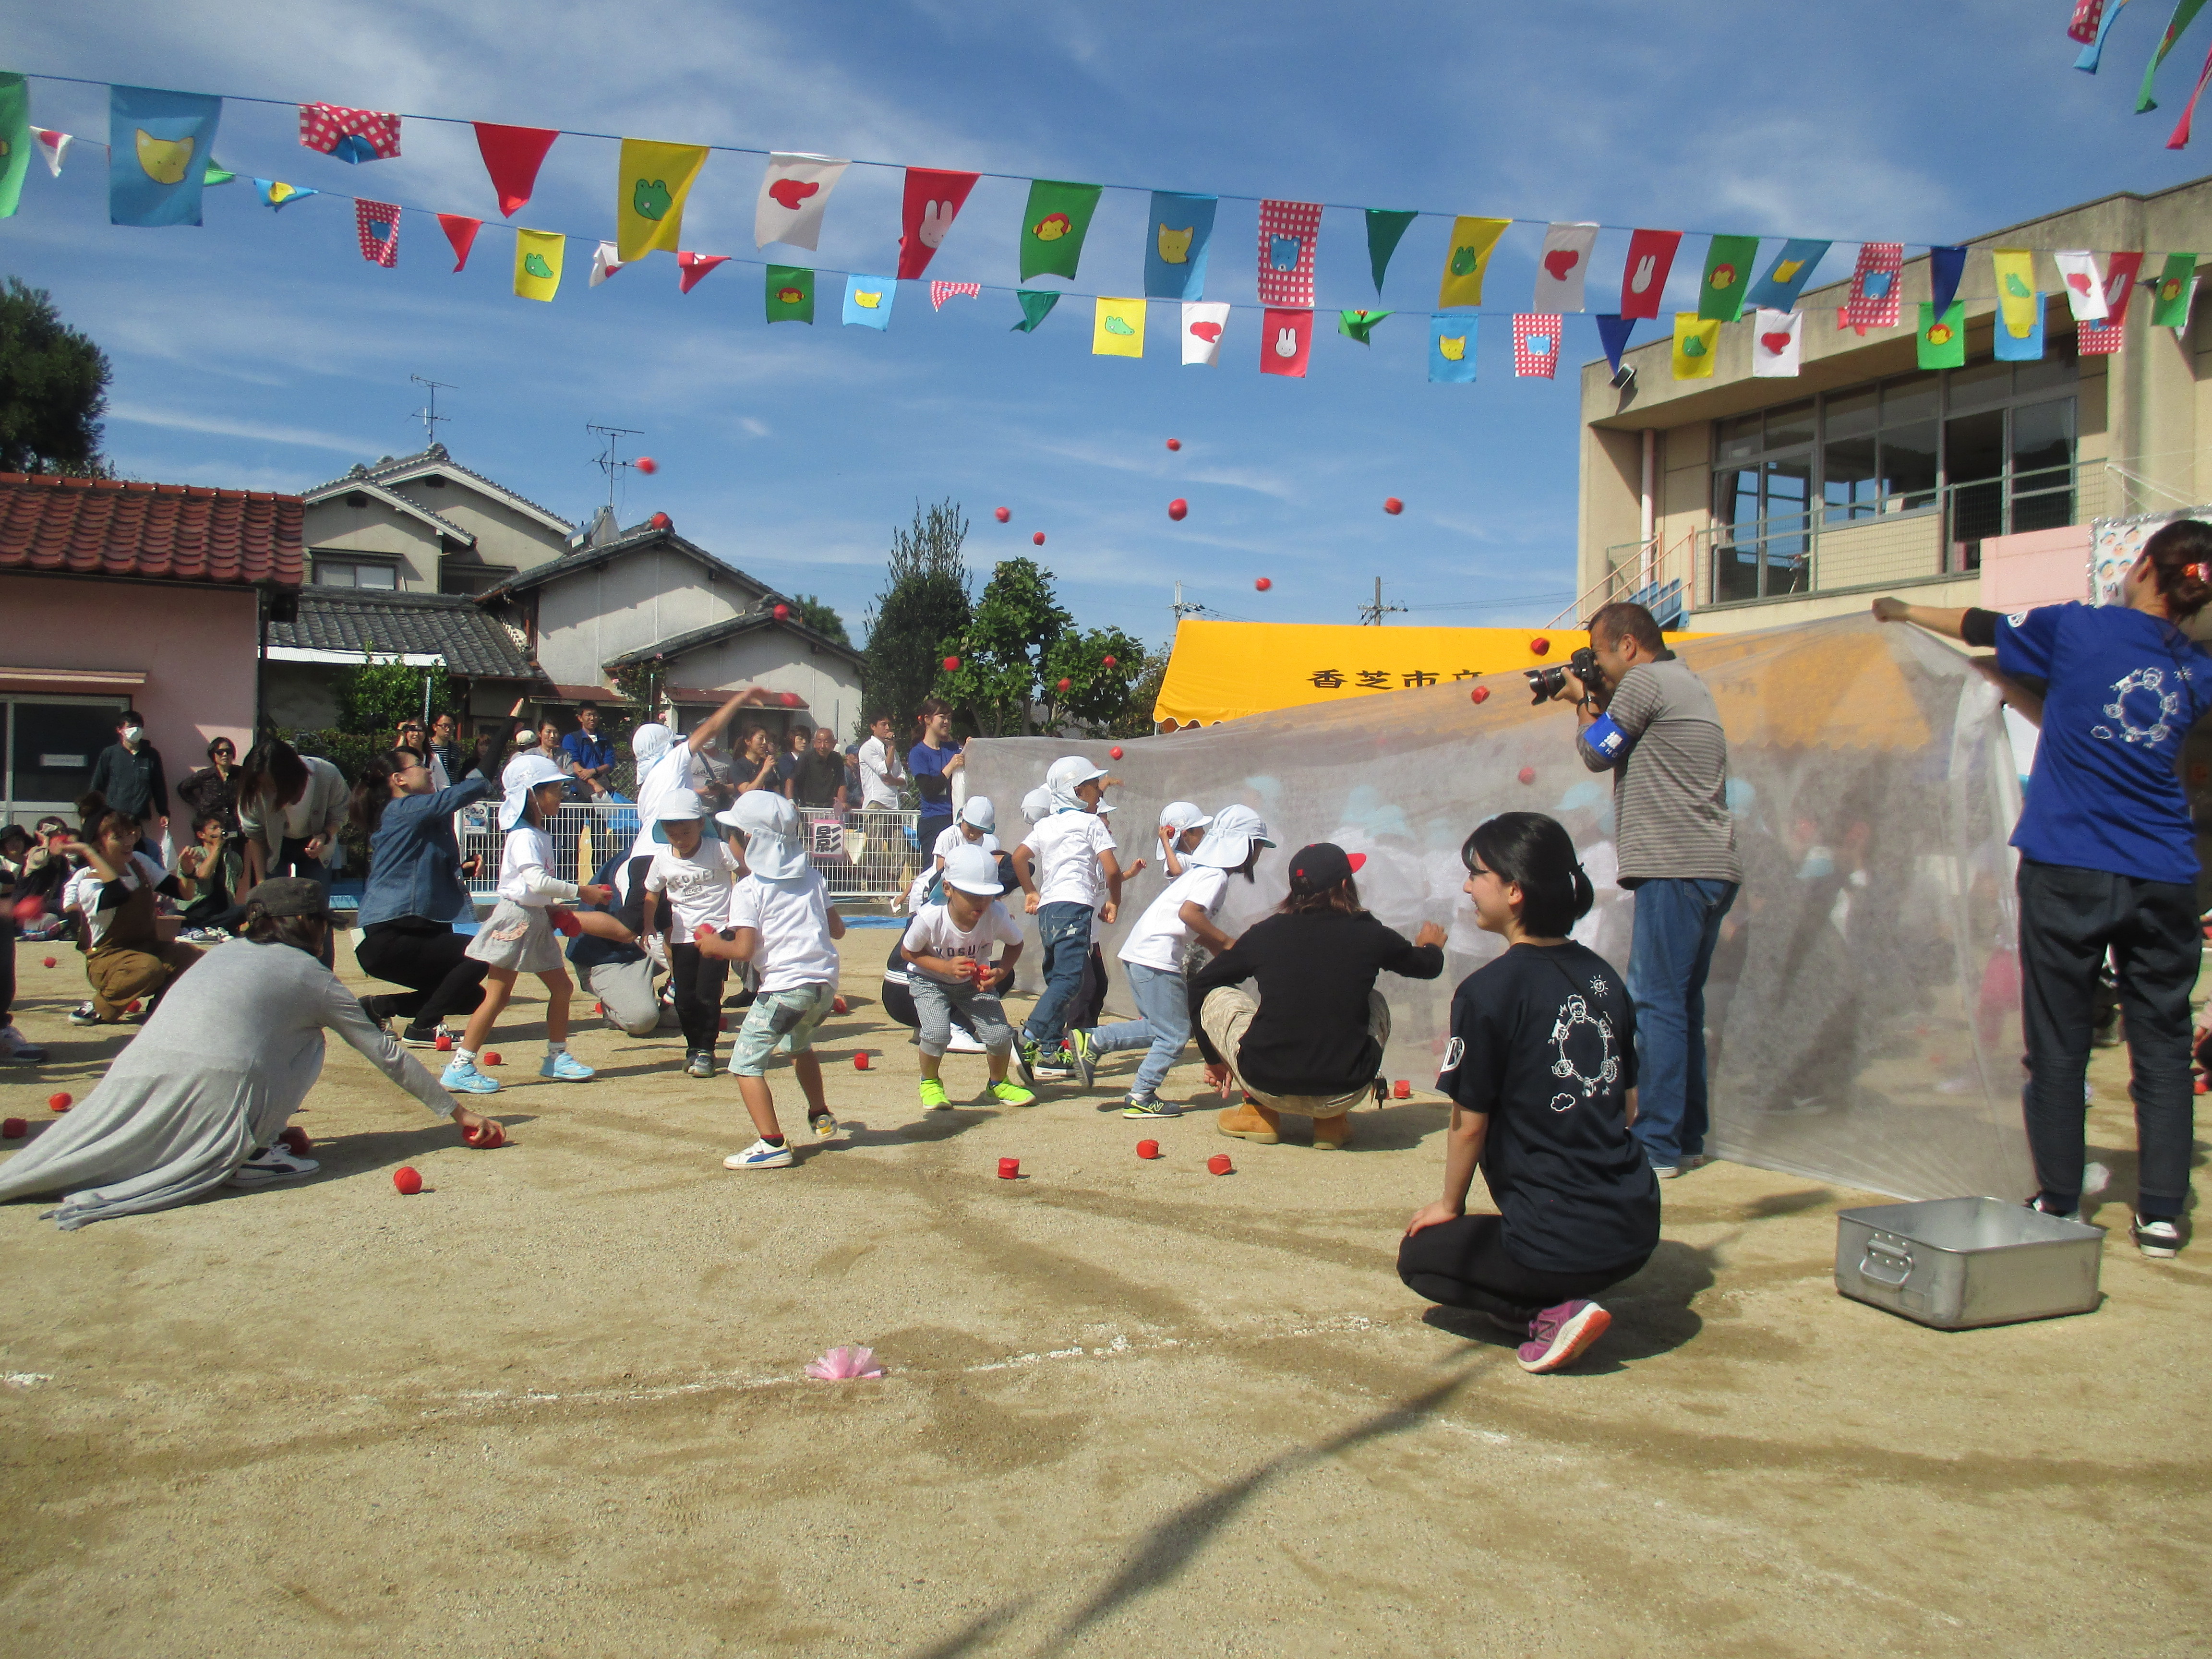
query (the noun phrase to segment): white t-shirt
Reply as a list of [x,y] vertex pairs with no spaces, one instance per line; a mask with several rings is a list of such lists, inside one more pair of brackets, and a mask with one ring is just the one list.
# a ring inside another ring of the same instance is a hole
[[[64,888],[61,907],[64,912],[73,908],[80,909],[87,920],[93,945],[98,945],[108,932],[116,911],[99,908],[100,896],[106,883],[96,870],[88,866],[74,872]],[[156,862],[143,853],[133,852],[130,864],[119,873],[120,881],[128,892],[149,885],[158,886],[168,873]]]
[[769,993],[818,984],[836,985],[841,961],[830,932],[827,888],[818,871],[810,866],[799,877],[771,882],[750,874],[736,884],[730,902],[729,921],[732,927],[755,929],[760,936],[751,961],[760,978],[759,991]]
[[667,895],[673,917],[673,936],[678,943],[689,943],[696,928],[703,923],[719,931],[730,924],[731,895],[736,878],[735,868],[723,842],[702,836],[691,858],[678,856],[672,847],[659,844],[644,882],[647,891]]
[[1218,914],[1226,895],[1228,872],[1212,866],[1191,865],[1147,907],[1127,935],[1119,954],[1121,961],[1170,972],[1181,970],[1184,949],[1194,936],[1178,915],[1184,902],[1197,902],[1210,918]]
[[948,858],[951,853],[964,845],[975,845],[994,856],[1000,849],[1000,844],[995,836],[987,833],[980,842],[971,843],[965,842],[960,825],[957,823],[940,833],[933,846],[933,858],[939,860]]
[[1097,855],[1116,846],[1104,820],[1091,812],[1064,811],[1051,814],[1030,828],[1022,843],[1030,848],[1036,866],[1035,875],[1041,905],[1059,902],[1081,903],[1097,912],[1108,902],[1106,879]]
[[575,885],[560,879],[553,872],[554,851],[550,837],[542,830],[524,822],[506,832],[497,896],[526,908],[548,908],[573,902],[579,896]]
[[[953,921],[948,905],[941,902],[924,907],[909,926],[902,941],[904,948],[918,955],[971,960],[986,966],[990,963],[994,944],[1020,944],[1023,933],[1000,902],[994,900],[981,911],[972,931],[963,933]],[[917,963],[908,963],[908,975],[920,975],[944,984],[963,983],[958,979],[929,972]]]
[[855,757],[861,778],[864,806],[874,808],[897,809],[900,799],[891,780],[898,771],[898,761],[882,740],[872,736],[862,744]]

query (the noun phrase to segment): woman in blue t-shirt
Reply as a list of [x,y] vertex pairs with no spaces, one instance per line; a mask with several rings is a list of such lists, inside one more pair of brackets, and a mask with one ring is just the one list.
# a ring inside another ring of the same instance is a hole
[[[1543,814],[1511,812],[1486,820],[1468,838],[1461,853],[1479,926],[1507,939],[1508,950],[1464,980],[1453,997],[1450,1036],[1437,1085],[1452,1098],[1443,1197],[1414,1214],[1400,1247],[1398,1269],[1407,1287],[1435,1302],[1479,1311],[1519,1336],[1518,1361],[1528,1371],[1553,1371],[1571,1363],[1608,1328],[1612,1316],[1589,1297],[1639,1271],[1658,1243],[1661,1201],[1655,1173],[1632,1133],[1636,1064],[1634,1008],[1620,977],[1603,958],[1565,936],[1592,904],[1593,889],[1564,827]],[[1466,1197],[1478,1164],[1498,1214],[1466,1215]]]
[[910,750],[907,762],[920,798],[917,848],[927,860],[939,835],[952,824],[951,776],[964,765],[964,752],[948,742],[952,714],[951,705],[933,696],[923,702],[917,715],[923,736]]
[[2154,532],[2124,577],[2118,605],[2059,605],[2014,613],[1923,607],[1886,597],[1873,603],[1879,621],[1905,621],[1995,652],[2001,672],[2044,690],[2036,758],[2012,844],[2017,850],[2024,1031],[2029,1071],[2023,1111],[2039,1188],[2033,1208],[2075,1218],[2082,1197],[2086,1075],[2098,972],[2109,954],[2115,966],[2130,1053],[2140,1158],[2133,1234],[2144,1255],[2170,1258],[2179,1249],[2194,1138],[2189,1000],[2200,964],[2195,834],[2178,769],[2185,735],[2212,704],[2212,660],[2181,629],[2212,597],[2212,525],[2183,519]]

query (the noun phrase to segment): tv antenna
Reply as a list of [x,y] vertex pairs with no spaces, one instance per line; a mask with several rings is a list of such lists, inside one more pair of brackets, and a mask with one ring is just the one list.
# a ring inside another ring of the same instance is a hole
[[603,453],[595,458],[595,463],[606,476],[608,485],[608,507],[611,513],[614,510],[617,480],[621,474],[636,465],[635,461],[621,459],[618,454],[619,439],[623,436],[641,435],[643,429],[621,428],[586,422],[586,432],[600,436],[605,445]]
[[458,390],[458,386],[435,381],[416,374],[410,374],[410,381],[423,386],[428,390],[428,400],[425,407],[415,411],[415,417],[422,421],[426,434],[426,443],[435,443],[434,428],[436,423],[451,420],[453,416],[438,414],[436,410],[436,392],[440,390]]
[[1382,625],[1383,616],[1389,613],[1410,614],[1411,608],[1393,605],[1384,605],[1382,595],[1382,579],[1378,576],[1375,581],[1375,596],[1372,605],[1360,606],[1358,614],[1362,624]]

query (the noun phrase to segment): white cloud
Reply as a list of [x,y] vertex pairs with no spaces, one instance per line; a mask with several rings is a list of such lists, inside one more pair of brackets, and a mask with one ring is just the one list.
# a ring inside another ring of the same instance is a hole
[[132,404],[111,404],[103,418],[112,422],[258,441],[291,447],[325,450],[362,458],[376,447],[376,441],[270,423],[239,420],[189,411],[162,409]]

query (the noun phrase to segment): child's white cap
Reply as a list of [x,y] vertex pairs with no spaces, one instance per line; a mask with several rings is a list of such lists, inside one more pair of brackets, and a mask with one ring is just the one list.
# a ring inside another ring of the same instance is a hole
[[668,726],[657,722],[649,722],[638,726],[632,732],[630,740],[635,768],[641,772],[659,758],[672,746],[675,735]]
[[1266,824],[1250,807],[1233,804],[1222,809],[1212,819],[1210,832],[1191,855],[1192,862],[1231,870],[1240,867],[1255,845],[1274,847]]
[[1158,823],[1162,829],[1171,829],[1179,834],[1194,828],[1202,829],[1213,821],[1194,804],[1186,801],[1173,801],[1162,809]]
[[705,803],[696,793],[688,788],[676,788],[665,793],[655,810],[651,839],[661,844],[670,844],[670,837],[662,826],[672,821],[696,820],[700,822],[702,838],[720,840],[714,823],[708,816]]
[[995,829],[995,808],[988,797],[973,796],[967,800],[961,812],[961,819],[969,824],[988,831]]
[[957,848],[947,855],[943,878],[945,884],[974,896],[995,897],[1006,890],[1000,878],[997,858],[980,847],[969,845]]
[[1065,757],[1053,763],[1048,771],[1047,786],[1057,800],[1074,799],[1074,791],[1081,785],[1107,777],[1107,771],[1081,757]]
[[1049,787],[1040,786],[1027,793],[1022,801],[1022,811],[1030,823],[1035,824],[1051,814],[1054,809]]
[[790,879],[802,874],[809,866],[798,808],[786,798],[764,788],[743,794],[731,809],[716,816],[718,820],[746,834],[746,865],[756,876],[772,881]]
[[544,755],[532,753],[513,758],[501,773],[502,799],[500,812],[501,830],[513,830],[520,821],[530,794],[534,789],[549,783],[567,781],[568,774]]

